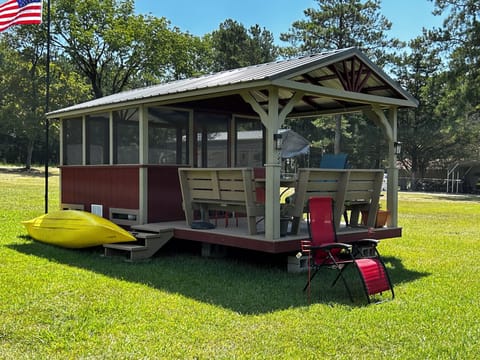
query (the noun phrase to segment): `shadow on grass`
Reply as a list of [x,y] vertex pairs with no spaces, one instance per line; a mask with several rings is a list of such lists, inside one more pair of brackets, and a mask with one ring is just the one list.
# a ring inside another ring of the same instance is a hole
[[416,193],[420,199],[432,200],[449,201],[453,201],[480,202],[480,194],[464,193],[449,193],[449,194],[437,192],[413,192],[405,191],[402,193],[406,194],[411,195],[415,198]]
[[[102,248],[75,250],[61,248],[33,241],[28,236],[22,236],[26,243],[22,244],[8,245],[12,249],[25,254],[44,258],[50,261],[77,267],[115,278],[146,285],[166,292],[180,294],[186,297],[244,314],[261,314],[296,307],[309,306],[307,293],[302,291],[307,279],[306,273],[297,274],[287,273],[285,255],[281,256],[238,250],[229,251],[225,257],[220,259],[200,257],[198,243],[172,241],[151,259],[144,262],[129,263],[120,257],[102,257]],[[346,273],[347,280],[353,287],[354,303],[351,302],[342,284],[329,287],[335,275],[334,271],[324,270],[312,281],[311,303],[319,303],[352,306],[366,306],[366,300],[360,289],[356,289],[359,282],[356,274],[352,272]],[[415,280],[427,274],[405,269],[400,259],[390,257],[386,259],[394,284]]]
[[480,196],[475,194],[462,194],[460,195],[448,195],[438,196],[436,197],[440,200],[457,201],[463,201],[480,202]]
[[[25,176],[30,177],[44,177],[45,173],[43,169],[41,170],[34,168],[26,169],[28,168],[22,167],[1,167],[0,165],[0,173],[3,174],[12,174]],[[59,175],[54,173],[50,172],[49,173],[49,177],[55,176]]]

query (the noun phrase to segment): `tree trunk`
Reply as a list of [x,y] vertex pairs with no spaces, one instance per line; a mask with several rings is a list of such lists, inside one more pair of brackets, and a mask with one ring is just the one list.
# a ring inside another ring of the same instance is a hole
[[342,116],[340,115],[335,115],[335,129],[334,148],[334,154],[339,154],[341,151],[341,124]]
[[412,170],[411,173],[410,179],[411,183],[411,189],[412,191],[416,191],[417,189],[417,179],[416,172]]
[[25,166],[26,169],[29,170],[31,169],[31,164],[33,152],[34,142],[33,140],[29,139],[27,146],[27,150]]
[[418,163],[417,159],[415,155],[412,155],[411,174],[411,189],[412,191],[416,191],[419,189],[418,178],[419,173],[418,168]]

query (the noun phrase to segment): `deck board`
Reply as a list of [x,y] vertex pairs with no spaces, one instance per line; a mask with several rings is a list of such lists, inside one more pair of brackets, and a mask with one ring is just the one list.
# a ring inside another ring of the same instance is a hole
[[[259,232],[254,235],[249,235],[245,218],[238,218],[238,227],[235,219],[229,218],[227,227],[225,219],[217,219],[216,228],[207,230],[191,229],[184,220],[178,221],[150,223],[142,225],[136,225],[131,228],[137,231],[150,232],[156,233],[168,230],[173,230],[174,238],[228,246],[271,253],[293,253],[300,250],[300,241],[309,238],[307,227],[305,222],[301,223],[300,230],[297,235],[288,235],[275,240],[269,240],[265,239],[264,232],[259,223],[258,226]],[[394,228],[375,228],[370,233],[366,227],[358,227],[354,228],[342,226],[337,232],[337,237],[339,242],[351,242],[365,238],[373,238],[378,240],[392,238],[401,237],[402,233],[402,229],[398,227]],[[210,221],[215,224],[215,219]]]

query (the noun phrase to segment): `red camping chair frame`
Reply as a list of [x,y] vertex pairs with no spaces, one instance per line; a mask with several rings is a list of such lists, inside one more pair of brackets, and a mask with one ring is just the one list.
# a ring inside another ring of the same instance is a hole
[[391,291],[391,299],[394,299],[394,290],[387,270],[377,248],[378,241],[373,239],[363,239],[352,244],[338,243],[336,235],[335,226],[333,220],[333,199],[326,197],[313,197],[309,199],[307,218],[310,240],[301,241],[302,253],[308,254],[308,280],[303,290],[308,290],[308,296],[310,301],[312,280],[323,267],[327,267],[337,271],[337,275],[331,285],[333,287],[341,279],[352,302],[353,302],[352,293],[344,276],[344,272],[350,265],[354,266],[361,280],[368,303],[372,303],[372,297],[387,291]]

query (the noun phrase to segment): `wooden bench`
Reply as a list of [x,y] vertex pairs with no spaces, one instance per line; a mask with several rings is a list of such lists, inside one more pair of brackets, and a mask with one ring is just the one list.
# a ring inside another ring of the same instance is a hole
[[344,201],[345,209],[351,210],[350,221],[350,226],[357,226],[359,223],[359,215],[361,211],[370,214],[374,214],[374,216],[369,216],[365,226],[370,227],[375,227],[377,214],[379,207],[380,196],[383,179],[383,170],[356,170],[353,169],[349,171],[350,173],[346,193]]
[[209,210],[216,210],[233,212],[246,214],[248,222],[248,226],[249,234],[256,234],[256,216],[264,216],[265,208],[263,203],[257,202],[256,198],[254,178],[252,168],[179,168],[179,177],[183,200],[183,207],[186,219],[188,225],[191,226],[194,218],[194,210],[201,210],[201,216],[203,221],[208,220],[208,216]]
[[[350,225],[354,226],[358,225],[358,219],[361,210],[376,214],[378,209],[381,188],[383,177],[383,170],[337,169],[339,170],[325,169],[315,169],[303,168],[299,169],[297,185],[295,189],[295,199],[293,205],[289,213],[293,218],[292,233],[297,234],[299,229],[299,225],[303,215],[307,210],[308,199],[313,196],[330,197],[334,199],[334,219],[336,228],[339,228],[342,215],[343,215],[347,209],[351,211]],[[369,216],[367,226],[374,227],[376,216]]]

